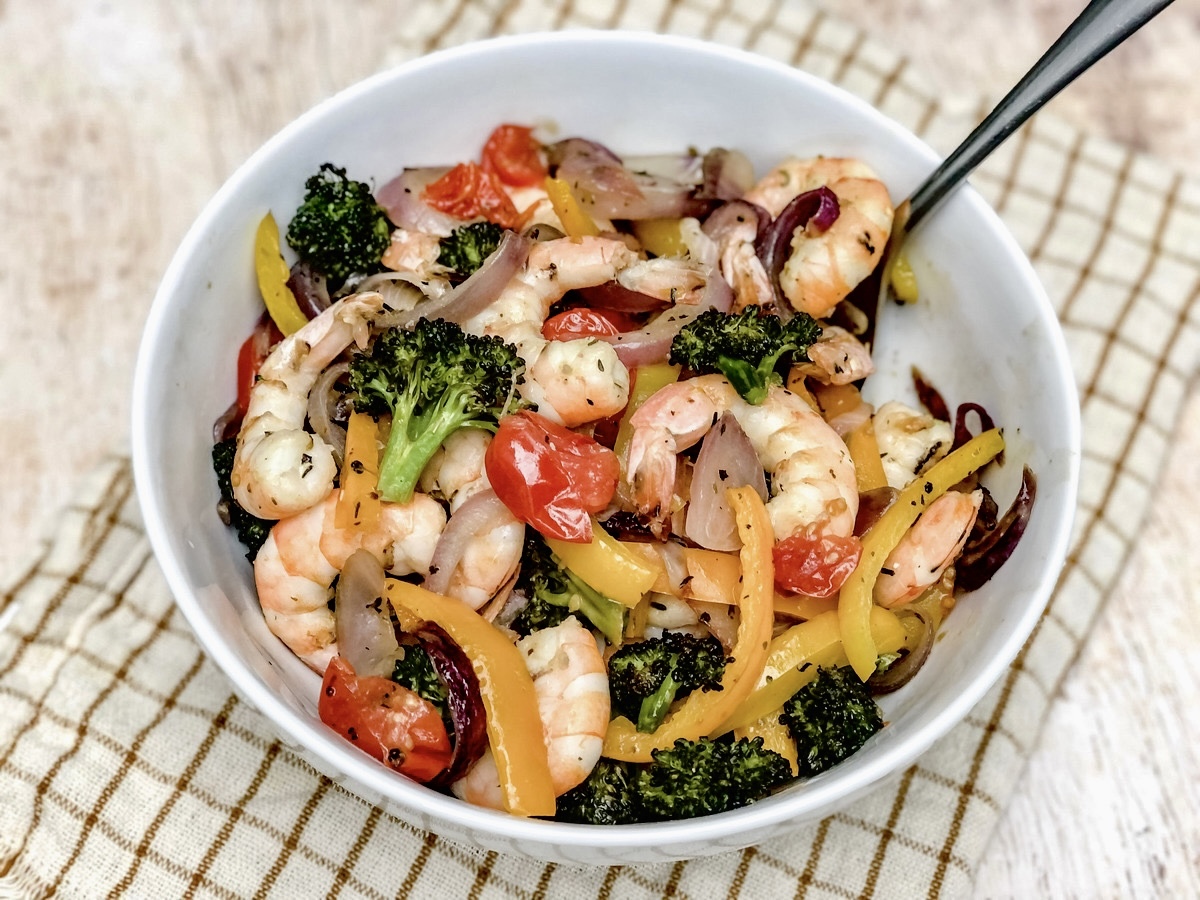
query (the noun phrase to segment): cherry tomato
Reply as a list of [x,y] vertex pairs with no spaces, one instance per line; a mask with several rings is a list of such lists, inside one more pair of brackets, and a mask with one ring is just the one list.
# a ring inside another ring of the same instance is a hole
[[519,220],[519,214],[497,176],[485,170],[476,163],[459,163],[443,176],[424,187],[422,198],[428,205],[444,213],[463,219],[472,219],[480,216],[505,228],[515,228]]
[[614,494],[619,476],[619,465],[615,454],[591,438],[576,433],[536,413],[524,411],[503,419],[485,455],[485,469],[493,489],[515,516],[547,536],[570,542],[585,543],[592,539],[591,514],[606,507]]
[[484,145],[481,159],[483,170],[495,174],[503,183],[514,186],[525,186],[540,185],[549,171],[541,156],[541,145],[532,137],[532,128],[504,123],[494,130]]
[[542,328],[542,334],[546,339],[563,341],[596,336],[610,336],[637,329],[641,326],[628,314],[613,310],[597,310],[584,307],[576,307],[560,313],[546,320]]
[[268,315],[264,315],[239,350],[237,369],[237,403],[240,416],[244,417],[248,409],[251,390],[256,380],[258,371],[275,344],[283,339],[283,335],[273,321]]
[[418,781],[427,782],[444,770],[451,761],[451,745],[443,722],[435,707],[415,693],[382,676],[357,676],[352,666],[339,656],[332,659],[325,672],[318,705],[319,716],[322,721],[363,751],[394,769]]
[[777,543],[773,551],[776,584],[782,591],[818,597],[827,597],[837,592],[857,566],[862,552],[862,542],[856,537],[841,537],[824,534],[810,534],[804,531]]

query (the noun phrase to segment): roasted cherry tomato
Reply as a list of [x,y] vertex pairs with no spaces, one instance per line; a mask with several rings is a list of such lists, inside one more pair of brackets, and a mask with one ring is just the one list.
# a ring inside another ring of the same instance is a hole
[[256,380],[258,371],[274,345],[283,339],[283,335],[273,321],[268,315],[264,315],[239,350],[237,370],[237,403],[240,416],[244,418],[248,409],[251,390]]
[[495,128],[483,147],[481,162],[485,171],[495,174],[503,183],[514,186],[525,186],[540,185],[547,174],[547,167],[541,156],[541,146],[533,136],[531,128],[512,124],[505,124]]
[[532,526],[544,535],[569,542],[586,543],[593,537],[590,514],[605,509],[614,494],[619,476],[619,465],[615,454],[591,438],[576,433],[536,413],[523,411],[502,420],[485,456],[485,469],[493,489],[518,519]]
[[435,707],[415,693],[382,676],[357,676],[352,666],[339,656],[330,661],[325,673],[318,705],[319,719],[360,749],[394,769],[420,782],[427,782],[444,770],[451,761],[451,745],[443,722]]
[[610,336],[637,329],[641,326],[634,318],[625,313],[613,310],[597,310],[586,307],[576,307],[560,313],[546,320],[542,328],[542,334],[546,339],[564,341],[597,336]]
[[773,551],[776,586],[783,591],[818,597],[827,597],[837,592],[857,566],[862,552],[862,542],[856,537],[847,537],[801,532],[776,544]]
[[497,176],[485,170],[476,163],[468,162],[457,165],[444,175],[426,186],[422,195],[423,200],[430,206],[444,213],[463,219],[472,219],[480,216],[505,228],[515,228],[519,220],[519,214]]

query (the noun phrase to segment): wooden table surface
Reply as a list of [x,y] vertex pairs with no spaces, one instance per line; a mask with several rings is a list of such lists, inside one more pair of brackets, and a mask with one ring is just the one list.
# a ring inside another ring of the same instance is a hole
[[[218,184],[266,137],[312,101],[359,76],[352,55],[325,55],[301,92],[281,77],[270,105],[255,107],[230,82],[225,41],[245,40],[263,78],[273,65],[325,54],[319,4],[298,3],[284,34],[265,28],[251,3],[225,34],[197,26],[199,4],[45,0],[0,4],[0,157],[8,162],[0,188],[0,448],[7,515],[0,517],[0,571],[10,572],[30,558],[56,507],[69,503],[78,476],[127,440],[130,384],[135,350],[154,287],[184,231]],[[1200,589],[1189,564],[1200,552],[1200,396],[1194,389],[1141,546],[1060,693],[1019,788],[988,849],[977,879],[977,897],[1099,897],[1200,896],[1200,691]],[[1051,110],[1092,131],[1124,141],[1200,176],[1200,89],[1193,76],[1200,53],[1200,4],[1182,0],[1055,101]],[[1001,95],[1070,19],[1082,0],[1012,0],[997,4],[931,0],[844,0],[831,10],[912,56],[917,67],[949,91]],[[281,56],[257,42],[267,33],[289,43],[293,55]]]

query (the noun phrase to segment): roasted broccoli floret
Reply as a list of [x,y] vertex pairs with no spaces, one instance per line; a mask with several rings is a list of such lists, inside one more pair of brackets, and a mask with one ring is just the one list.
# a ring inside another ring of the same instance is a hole
[[562,821],[606,825],[688,818],[728,811],[754,802],[792,779],[791,767],[783,756],[764,747],[762,738],[732,740],[677,740],[672,748],[653,751],[653,763],[637,764],[602,758],[585,781],[557,799],[556,818]]
[[882,714],[866,686],[849,667],[829,669],[819,668],[817,678],[803,687],[784,704],[781,720],[789,729],[797,744],[799,773],[802,777],[815,775],[842,761],[858,750],[872,735],[883,727]]
[[348,178],[345,169],[326,163],[305,182],[306,195],[287,228],[287,241],[302,260],[327,277],[333,287],[340,286],[351,274],[365,274],[375,270],[390,242],[391,226],[385,212],[375,201],[368,185]]
[[459,428],[472,427],[495,431],[498,419],[521,406],[516,387],[522,382],[524,365],[515,348],[497,336],[478,336],[466,333],[457,325],[446,321],[419,319],[411,330],[393,328],[376,337],[369,352],[358,355],[351,361],[349,379],[358,411],[392,414],[390,437],[383,454],[379,474],[379,490],[383,500],[408,503],[423,469],[445,439]]
[[644,819],[680,819],[714,814],[741,807],[764,797],[773,789],[791,780],[792,776],[789,764],[783,756],[764,747],[762,737],[732,741],[702,739],[695,741],[678,739],[671,749],[653,751],[653,763],[638,770],[635,777],[636,792]]
[[555,818],[561,821],[585,824],[608,825],[631,824],[642,820],[642,813],[634,785],[638,766],[602,757],[584,782],[557,798]]
[[454,733],[453,719],[450,714],[447,689],[427,651],[418,644],[406,644],[402,646],[403,655],[399,655],[395,661],[391,679],[400,685],[414,692],[437,708],[450,734]]
[[489,222],[476,222],[454,229],[451,234],[440,241],[438,263],[454,271],[459,279],[465,279],[481,267],[486,258],[497,249],[504,234],[504,229],[499,225]]
[[723,313],[714,309],[707,310],[682,328],[671,344],[670,362],[702,374],[723,374],[747,402],[757,405],[764,401],[769,387],[783,381],[778,369],[794,361],[806,362],[808,347],[819,339],[822,326],[806,313],[799,313],[784,324],[778,316],[762,313],[751,305],[738,314]]
[[520,574],[516,587],[529,601],[510,626],[524,636],[533,631],[559,624],[572,613],[579,613],[604,634],[609,643],[620,643],[624,626],[624,607],[616,601],[601,594],[563,566],[534,529],[527,527]]
[[637,731],[650,733],[656,730],[666,716],[673,701],[696,689],[719,690],[725,664],[723,647],[715,637],[699,638],[687,633],[666,632],[660,637],[647,639],[621,647],[609,660],[609,680],[613,709],[636,723]]
[[212,459],[217,478],[221,499],[218,505],[218,513],[224,523],[235,528],[239,540],[247,549],[246,556],[252,563],[275,522],[257,518],[238,504],[233,493],[231,478],[236,447],[236,437],[213,444]]

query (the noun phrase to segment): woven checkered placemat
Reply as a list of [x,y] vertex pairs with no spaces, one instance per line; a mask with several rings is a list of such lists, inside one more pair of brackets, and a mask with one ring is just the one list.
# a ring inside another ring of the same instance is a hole
[[[281,748],[261,718],[232,694],[227,681],[204,657],[172,604],[139,524],[127,458],[116,454],[88,479],[33,566],[8,582],[0,602],[0,896],[206,896],[735,897],[957,896],[966,892],[989,833],[1007,801],[1053,695],[1131,548],[1200,350],[1200,188],[1159,164],[1043,115],[993,157],[974,179],[1031,256],[1063,323],[1082,395],[1085,448],[1079,513],[1070,556],[1048,611],[1012,668],[960,726],[891,783],[844,811],[782,840],[711,859],[634,868],[575,869],[468,850],[414,829],[345,792]],[[626,27],[698,35],[782,59],[853,90],[945,151],[982,115],[981,104],[938,97],[899,54],[801,1],[735,5],[721,0],[409,2],[403,8],[380,0],[360,3],[323,32],[326,48],[354,46],[354,54],[332,57],[329,90],[396,61],[489,34],[563,27]],[[265,90],[286,90],[286,82],[256,82],[253,74],[278,63],[271,42],[293,17],[322,16],[318,2],[265,5],[253,14],[228,0],[194,9],[184,31],[212,40],[234,19],[252,36],[221,52],[194,89],[218,72],[244,86],[232,115],[250,121]],[[162,52],[187,54],[186,40]]]

